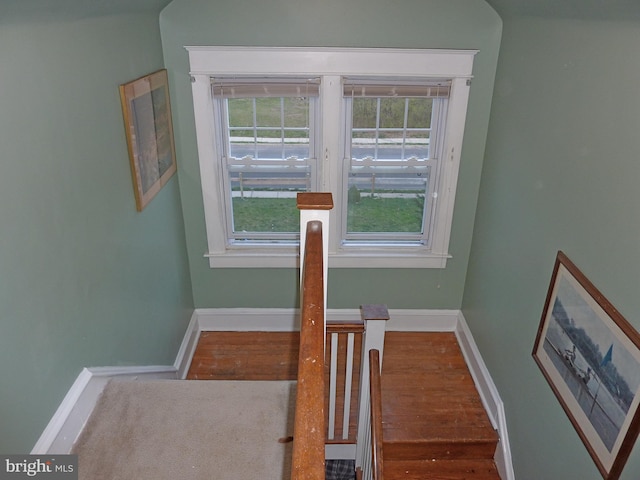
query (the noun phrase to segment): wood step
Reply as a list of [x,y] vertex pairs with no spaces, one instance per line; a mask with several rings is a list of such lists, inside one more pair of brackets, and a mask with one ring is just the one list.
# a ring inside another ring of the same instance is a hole
[[428,440],[390,442],[384,442],[383,450],[385,459],[402,461],[441,460],[474,459],[483,460],[493,460],[498,442],[497,436],[493,439],[482,440],[474,439],[454,439],[448,438],[442,439],[436,438]]
[[474,460],[433,460],[411,461],[391,461],[385,460],[384,467],[384,480],[391,480],[500,480],[497,469],[493,460],[487,460],[478,459]]
[[382,411],[385,460],[417,460],[479,458],[489,460],[493,459],[499,438],[490,421],[453,332],[386,332],[382,374]]

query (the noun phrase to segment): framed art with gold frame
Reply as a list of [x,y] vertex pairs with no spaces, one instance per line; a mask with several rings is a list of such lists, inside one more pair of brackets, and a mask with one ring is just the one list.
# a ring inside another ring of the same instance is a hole
[[120,93],[137,210],[141,212],[167,182],[176,171],[176,161],[167,73],[166,68],[127,83],[120,85]]

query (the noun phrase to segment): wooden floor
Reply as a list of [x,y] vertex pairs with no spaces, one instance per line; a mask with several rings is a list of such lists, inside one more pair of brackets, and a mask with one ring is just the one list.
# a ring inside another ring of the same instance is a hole
[[202,332],[199,339],[186,379],[199,380],[296,380],[299,343],[299,334],[295,332]]
[[[386,480],[423,478],[492,480],[499,479],[493,460],[498,437],[489,420],[453,333],[386,332],[382,374],[383,424],[385,472]],[[296,380],[296,375],[299,337],[297,333],[271,332],[202,332],[187,378],[197,380]]]

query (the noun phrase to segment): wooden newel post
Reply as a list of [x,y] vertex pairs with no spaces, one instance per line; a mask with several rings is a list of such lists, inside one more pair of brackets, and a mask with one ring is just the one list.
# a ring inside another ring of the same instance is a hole
[[303,192],[297,194],[297,207],[300,211],[300,266],[304,265],[305,250],[306,244],[306,234],[307,230],[306,226],[309,221],[320,221],[322,225],[323,257],[323,271],[324,311],[326,319],[326,300],[328,269],[329,222],[330,211],[334,205],[331,193],[319,192]]

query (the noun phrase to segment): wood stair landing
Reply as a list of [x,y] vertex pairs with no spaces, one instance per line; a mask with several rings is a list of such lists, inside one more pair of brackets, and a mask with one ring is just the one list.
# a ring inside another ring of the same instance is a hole
[[[385,468],[385,480],[413,479],[448,480],[500,480],[493,459],[498,439],[482,404],[454,333],[446,332],[400,332],[386,331],[382,365],[382,406]],[[299,336],[297,332],[202,332],[187,377],[194,380],[296,380]]]
[[385,469],[385,480],[407,479],[468,480],[500,480],[493,460],[498,441],[498,436],[487,415],[463,356],[454,333],[446,332],[386,332],[382,374],[382,408]]

